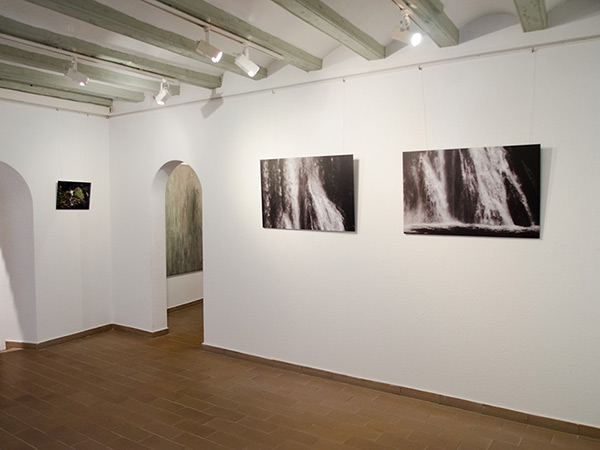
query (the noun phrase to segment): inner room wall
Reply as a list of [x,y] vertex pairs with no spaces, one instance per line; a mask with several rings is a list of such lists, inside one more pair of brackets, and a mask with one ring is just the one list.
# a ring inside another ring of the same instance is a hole
[[174,275],[167,278],[167,307],[168,309],[187,304],[203,298],[204,282],[203,271],[198,271],[196,272]]
[[[600,220],[596,198],[600,181],[593,173],[600,160],[594,144],[600,140],[598,104],[600,69],[595,59],[600,50],[599,41],[585,42],[352,77],[226,98],[210,112],[200,103],[111,119],[111,172],[117,186],[137,198],[145,197],[155,173],[167,160],[180,159],[191,163],[202,182],[204,196],[205,314],[205,341],[208,345],[366,379],[403,386],[571,422],[600,426],[600,362],[597,357],[600,284],[596,268],[600,238],[594,227]],[[402,151],[411,150],[534,143],[542,146],[542,239],[412,236],[403,234]],[[357,163],[357,233],[335,233],[262,229],[259,160],[263,159],[352,153]],[[145,296],[147,260],[152,244],[146,203],[136,207],[113,209],[114,274],[130,270],[128,279],[115,275],[115,309],[128,293]],[[122,320],[137,321],[122,308]],[[172,131],[163,135],[152,132],[158,128]]]

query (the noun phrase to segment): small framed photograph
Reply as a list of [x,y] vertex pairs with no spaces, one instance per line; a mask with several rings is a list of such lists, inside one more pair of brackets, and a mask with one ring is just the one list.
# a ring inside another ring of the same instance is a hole
[[90,206],[91,182],[64,181],[58,181],[57,186],[56,209],[59,210],[68,210],[72,209],[85,210],[89,210]]

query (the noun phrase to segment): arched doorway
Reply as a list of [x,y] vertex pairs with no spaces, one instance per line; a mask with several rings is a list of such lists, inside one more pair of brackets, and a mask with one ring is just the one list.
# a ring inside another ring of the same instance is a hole
[[6,343],[37,343],[37,324],[35,291],[33,213],[33,206],[32,195],[26,182],[20,174],[7,164],[0,162],[0,350],[5,349]]
[[172,172],[167,183],[165,197],[167,272],[167,307],[170,310],[203,298],[203,262],[202,239],[202,191],[200,182],[196,173],[188,164],[183,163],[176,167]]
[[[194,170],[182,161],[170,161],[161,167],[155,177],[152,188],[153,207],[152,228],[152,281],[153,311],[155,319],[155,329],[165,328],[167,324],[167,310],[182,307],[189,303],[201,301],[203,296],[203,279],[202,250],[197,253],[190,252],[190,248],[195,238],[202,242],[202,214],[201,210],[202,200],[202,192],[200,182]],[[175,190],[171,194],[180,200],[177,205],[168,205],[168,190]],[[176,213],[175,226],[179,228],[174,239],[172,230],[173,218],[168,217],[174,208]],[[173,270],[167,271],[168,266],[173,266],[173,260],[189,260]],[[167,239],[177,247],[173,256],[171,247],[167,256]],[[200,231],[192,222],[199,222]],[[199,206],[200,211],[193,210]],[[168,215],[167,208],[171,208]],[[191,232],[194,236],[188,236]]]

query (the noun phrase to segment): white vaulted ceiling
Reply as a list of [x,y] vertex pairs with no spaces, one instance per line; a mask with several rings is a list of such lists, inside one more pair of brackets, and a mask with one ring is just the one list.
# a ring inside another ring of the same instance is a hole
[[[595,0],[255,0],[3,0],[0,4],[0,97],[42,103],[49,98],[68,102],[72,109],[96,108],[96,112],[109,115],[124,104],[127,110],[139,110],[154,107],[152,100],[163,83],[169,84],[175,102],[214,98],[236,85],[246,91],[272,87],[269,79],[283,69],[298,83],[315,78],[311,74],[318,73],[339,62],[340,57],[331,57],[342,50],[372,67],[394,56],[394,65],[402,64],[402,56],[411,61],[419,60],[417,54],[391,38],[391,30],[399,24],[404,10],[409,11],[414,28],[420,28],[425,33],[425,42],[443,57],[457,54],[456,49],[471,44],[471,40],[513,26],[521,35],[535,35],[566,22],[574,22],[600,14],[600,2]],[[206,25],[210,26],[210,43],[226,53],[216,65],[195,50],[197,42],[204,39]],[[262,68],[252,80],[233,62],[245,44],[249,45],[249,57]],[[82,88],[64,75],[75,58],[79,71],[90,78],[88,85]]]

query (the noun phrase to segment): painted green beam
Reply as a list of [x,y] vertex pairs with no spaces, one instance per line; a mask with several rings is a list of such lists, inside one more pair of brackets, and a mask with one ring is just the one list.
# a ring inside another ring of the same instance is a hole
[[548,15],[546,7],[545,0],[513,0],[524,32],[536,31],[546,29],[548,26]]
[[33,85],[37,86],[63,90],[81,94],[121,100],[129,102],[140,102],[144,100],[144,93],[137,92],[105,85],[91,81],[85,86],[80,86],[74,81],[63,75],[55,75],[50,73],[4,63],[0,63],[0,78],[9,81],[14,81]]
[[[107,83],[134,90],[155,93],[159,91],[161,82],[128,75],[86,64],[78,61],[78,71],[88,76],[91,80]],[[70,66],[71,62],[67,59],[63,59],[28,51],[18,48],[2,44],[0,44],[0,59],[36,68],[64,74]],[[180,95],[180,86],[173,85],[170,88],[173,95]]]
[[[215,64],[210,59],[196,51],[197,41],[146,23],[93,0],[26,0],[32,3],[47,8],[105,29],[169,51],[200,62],[216,66],[222,69],[247,77],[248,75],[235,64],[235,56],[224,54],[219,62]],[[265,68],[261,68],[253,79],[261,79],[266,77],[267,73]]]
[[444,47],[458,45],[459,41],[459,30],[451,20],[444,12],[444,6],[440,0],[393,0],[396,4],[400,4],[411,12],[410,18],[419,26],[419,28],[426,34],[440,47]]
[[30,84],[7,80],[5,80],[0,77],[0,87],[5,89],[56,98],[107,107],[111,107],[114,102],[110,99],[104,98],[56,89],[40,86],[34,86]]
[[385,58],[385,48],[369,35],[365,33],[324,3],[318,0],[272,0],[272,1],[312,26],[320,30],[347,47],[367,60],[375,60]]
[[250,42],[267,49],[283,57],[285,62],[306,71],[321,70],[323,60],[308,53],[220,9],[203,0],[157,0],[162,3],[228,32]]
[[166,78],[170,78],[192,85],[210,89],[221,87],[221,78],[203,73],[163,63],[149,59],[106,48],[100,45],[38,28],[4,17],[0,15],[0,32],[5,34],[77,54],[86,56],[136,69]]

